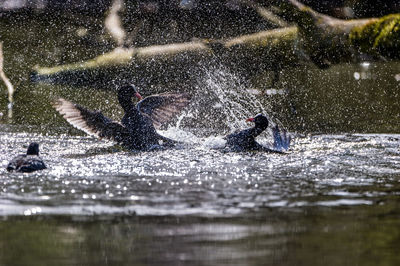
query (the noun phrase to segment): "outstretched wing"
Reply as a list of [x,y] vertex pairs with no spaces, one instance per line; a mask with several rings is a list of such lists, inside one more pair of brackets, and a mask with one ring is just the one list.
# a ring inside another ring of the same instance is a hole
[[147,97],[139,102],[138,101],[137,107],[139,111],[143,114],[148,116],[152,121],[154,126],[158,129],[164,124],[171,120],[175,116],[185,107],[190,103],[190,95],[183,93],[163,93],[165,94],[154,95]]
[[72,125],[77,128],[85,132],[90,135],[95,136],[99,138],[105,138],[114,141],[118,142],[122,142],[126,141],[129,137],[129,133],[127,129],[117,122],[115,122],[103,115],[101,112],[88,110],[87,108],[71,102],[62,98],[60,98],[53,103],[53,107]]

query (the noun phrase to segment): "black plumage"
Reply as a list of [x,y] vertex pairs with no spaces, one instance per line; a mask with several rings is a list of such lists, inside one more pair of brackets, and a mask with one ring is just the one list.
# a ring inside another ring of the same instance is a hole
[[[98,111],[92,111],[82,106],[60,98],[53,105],[56,109],[69,123],[91,135],[101,138],[109,139],[118,143],[129,149],[136,150],[150,150],[161,147],[169,147],[174,145],[178,142],[160,135],[156,130],[169,121],[185,107],[190,103],[190,96],[185,93],[166,93],[157,95],[153,95],[142,99],[135,86],[131,85],[122,86],[118,91],[118,100],[125,113],[120,123],[111,120]],[[140,100],[136,105],[133,104],[132,99],[133,95]]]
[[12,159],[9,163],[7,167],[7,171],[26,172],[32,172],[34,171],[46,169],[47,167],[39,156],[39,144],[37,143],[31,143],[28,148],[27,150],[27,154],[19,155]]
[[269,122],[267,117],[263,114],[259,114],[252,118],[247,119],[247,121],[254,122],[254,126],[250,128],[230,134],[225,137],[226,141],[226,148],[230,151],[238,152],[245,151],[262,151],[274,153],[282,153],[282,150],[276,150],[270,149],[258,143],[255,138],[268,128]]

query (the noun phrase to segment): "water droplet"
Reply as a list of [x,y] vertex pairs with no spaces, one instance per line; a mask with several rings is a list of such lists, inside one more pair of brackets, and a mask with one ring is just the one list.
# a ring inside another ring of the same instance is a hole
[[130,199],[136,201],[134,200],[139,200],[139,197],[135,195],[131,195],[130,198]]

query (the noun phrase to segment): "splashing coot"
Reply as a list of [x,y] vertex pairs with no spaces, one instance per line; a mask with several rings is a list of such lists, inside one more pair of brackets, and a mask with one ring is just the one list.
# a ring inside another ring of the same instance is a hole
[[32,172],[34,171],[46,169],[47,167],[39,156],[39,144],[37,143],[31,143],[28,148],[27,150],[27,154],[19,155],[12,159],[9,163],[7,167],[7,171],[26,172]]
[[255,138],[268,128],[269,124],[268,118],[262,114],[257,114],[254,118],[250,118],[245,121],[254,122],[254,126],[250,128],[230,134],[225,137],[226,141],[226,146],[230,151],[234,151],[238,152],[243,151],[262,151],[274,153],[282,153],[282,149],[288,149],[290,140],[286,135],[286,131],[282,136],[280,130],[277,126],[273,128],[274,142],[274,149],[268,148],[258,143]]
[[[125,113],[122,119],[121,123],[113,121],[98,111],[92,111],[80,105],[71,102],[60,97],[53,105],[60,114],[72,125],[82,130],[88,134],[101,138],[109,139],[116,142],[129,149],[145,151],[165,147],[171,147],[178,143],[178,142],[160,135],[156,130],[169,121],[185,107],[190,103],[190,96],[185,93],[166,93],[147,97],[143,99],[134,85],[129,84],[121,87],[118,91],[118,100]],[[134,96],[140,100],[135,106],[131,99]]]

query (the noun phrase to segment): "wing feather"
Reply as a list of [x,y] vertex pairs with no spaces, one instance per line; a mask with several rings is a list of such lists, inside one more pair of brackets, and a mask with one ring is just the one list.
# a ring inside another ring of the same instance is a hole
[[189,94],[185,93],[165,93],[163,94],[153,95],[146,98],[140,101],[137,105],[138,110],[143,114],[148,116],[152,121],[155,128],[159,129],[163,125],[164,125],[168,122],[179,113],[181,112],[181,110],[189,104],[191,98]]
[[105,116],[99,111],[92,111],[80,105],[71,102],[62,98],[58,98],[53,104],[53,107],[72,125],[88,134],[99,138],[103,138],[121,143],[128,141],[129,133],[127,129],[119,123],[112,120]]

